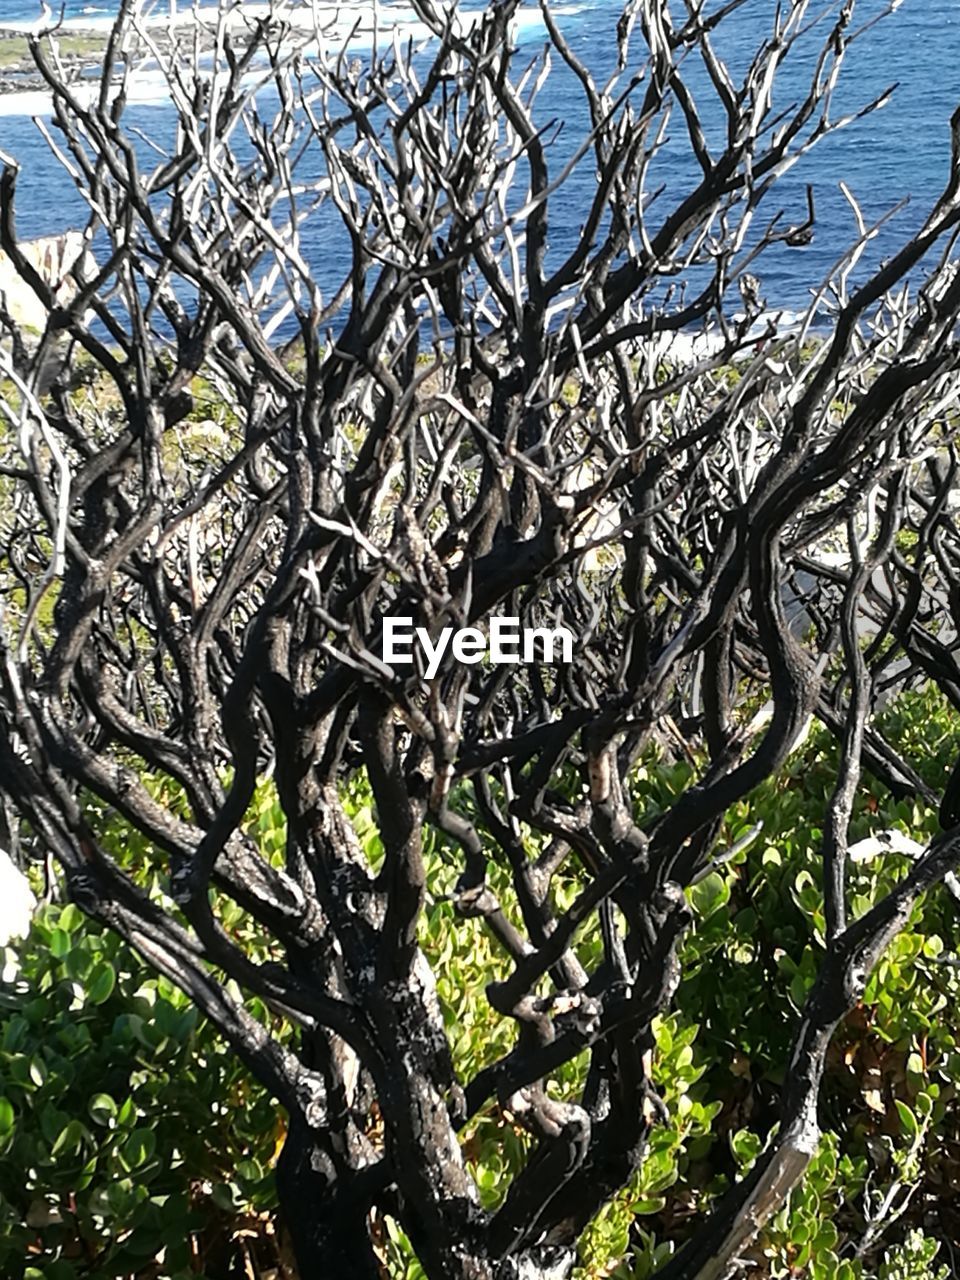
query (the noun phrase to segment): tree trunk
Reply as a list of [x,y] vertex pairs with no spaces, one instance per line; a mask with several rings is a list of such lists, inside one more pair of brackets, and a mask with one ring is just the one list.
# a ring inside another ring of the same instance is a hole
[[349,1176],[338,1178],[329,1154],[303,1124],[293,1122],[277,1165],[277,1186],[281,1214],[291,1239],[300,1280],[382,1280],[382,1271],[372,1245],[368,1224],[370,1205],[368,1200],[351,1187]]

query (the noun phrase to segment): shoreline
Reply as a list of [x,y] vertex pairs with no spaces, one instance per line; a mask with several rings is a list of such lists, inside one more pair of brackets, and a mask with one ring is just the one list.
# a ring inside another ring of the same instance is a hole
[[[50,95],[28,52],[27,37],[31,34],[55,34],[68,80],[83,97],[84,81],[89,81],[88,96],[99,90],[98,72],[115,18],[111,16],[71,17],[52,27],[21,19],[0,23],[0,116],[29,116],[50,114]],[[312,57],[347,47],[360,51],[377,41],[430,39],[432,35],[406,0],[348,0],[344,3],[306,4],[283,11],[294,41]],[[178,10],[175,0],[169,0],[169,10],[163,15],[150,14],[141,24],[162,55],[169,53],[177,43],[191,41],[199,27],[202,51],[211,56],[215,48],[221,11],[216,5]],[[155,58],[141,46],[144,59],[128,83],[130,103],[157,105],[169,100],[165,77]],[[258,20],[271,12],[269,3],[258,2],[231,9],[222,19],[232,38],[239,43],[244,35],[253,35]],[[517,36],[543,26],[538,4],[525,4],[513,20]],[[466,30],[486,9],[479,0],[475,7],[458,7],[458,19]],[[568,0],[552,9],[555,17],[573,16],[585,10],[583,0]]]
[[[0,23],[0,117],[46,115],[53,109],[50,93],[29,52],[28,38],[32,33],[55,37],[67,81],[82,100],[100,91],[99,71],[115,17],[67,18],[54,27],[40,28],[38,23],[21,20]],[[341,4],[328,4],[314,9],[312,4],[285,14],[295,42],[319,56],[325,46],[339,49],[345,45],[360,47],[371,44],[376,35],[384,38],[428,36],[426,29],[408,4],[377,0],[354,0]],[[213,56],[221,11],[215,6],[178,12],[173,4],[169,13],[144,19],[143,26],[162,57],[171,53],[178,46],[192,41],[199,28],[202,55]],[[130,103],[159,104],[169,99],[166,78],[155,57],[141,44],[142,61],[128,81]],[[270,11],[268,3],[257,3],[229,12],[224,24],[235,41],[254,32],[257,21]]]

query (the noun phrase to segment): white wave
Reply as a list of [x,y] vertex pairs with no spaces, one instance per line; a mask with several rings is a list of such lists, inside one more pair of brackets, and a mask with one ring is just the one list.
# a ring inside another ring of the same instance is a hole
[[[57,27],[59,32],[101,34],[108,35],[115,22],[115,15],[106,10],[97,10],[102,16],[77,17],[64,19]],[[13,20],[0,20],[0,33],[9,34],[41,34],[49,28],[50,24],[42,20],[11,19]]]
[[[30,90],[0,95],[0,117],[43,117],[52,114],[52,100],[47,90]],[[159,72],[143,71],[132,77],[129,84],[128,101],[136,105],[164,105],[170,102],[169,87],[165,76]],[[99,83],[96,79],[71,85],[71,91],[81,107],[89,107],[99,94]]]

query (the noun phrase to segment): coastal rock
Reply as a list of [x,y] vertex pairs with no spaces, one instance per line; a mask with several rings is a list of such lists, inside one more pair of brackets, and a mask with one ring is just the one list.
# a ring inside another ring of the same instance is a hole
[[[43,237],[20,243],[21,250],[43,279],[54,288],[56,300],[61,303],[66,302],[75,294],[77,285],[73,269],[80,263],[79,276],[86,278],[93,260],[85,246],[83,232],[71,230],[58,235]],[[41,333],[46,325],[47,310],[30,286],[18,275],[12,262],[6,253],[0,250],[0,303],[21,333]]]
[[14,938],[23,937],[29,929],[33,913],[36,907],[36,899],[23,872],[15,866],[8,853],[0,845],[0,947],[5,946]]

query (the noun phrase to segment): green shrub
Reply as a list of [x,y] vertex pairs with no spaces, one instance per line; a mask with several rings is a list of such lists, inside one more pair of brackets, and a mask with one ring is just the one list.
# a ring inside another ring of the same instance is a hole
[[71,1280],[75,1277],[148,1276],[176,1280],[221,1274],[233,1239],[244,1224],[259,1230],[276,1204],[270,1167],[283,1130],[277,1110],[173,985],[156,975],[116,937],[85,920],[73,905],[41,909],[26,940],[6,953],[7,970],[0,1009],[0,1274],[7,1280]]
[[[277,1232],[272,1169],[283,1138],[283,1117],[174,986],[152,974],[132,951],[68,906],[43,908],[24,943],[6,954],[9,980],[0,995],[0,1275],[13,1279],[133,1276],[164,1280],[222,1276],[238,1234],[270,1239]],[[695,922],[683,945],[683,976],[674,1009],[656,1022],[650,1067],[665,1107],[637,1176],[596,1218],[582,1239],[578,1280],[649,1278],[719,1194],[749,1170],[769,1136],[800,1008],[817,971],[824,942],[819,852],[825,808],[835,773],[835,746],[815,732],[779,778],[767,782],[728,815],[717,849],[744,846],[688,891]],[[823,1140],[803,1182],[749,1250],[747,1275],[838,1280],[940,1280],[936,1239],[923,1232],[925,1206],[960,1182],[960,1129],[951,1109],[960,1068],[956,970],[938,961],[957,946],[956,902],[940,889],[919,906],[868,982],[864,998],[836,1034],[821,1093]],[[479,920],[459,918],[452,901],[458,858],[431,830],[424,837],[431,893],[419,940],[432,965],[457,1067],[468,1077],[508,1049],[514,1029],[482,996],[486,983],[507,971],[501,954]],[[462,1134],[465,1154],[487,1207],[496,1207],[529,1149],[530,1137],[498,1103],[490,1102]],[[942,758],[924,765],[930,785],[940,786],[960,743],[954,714],[927,689],[906,695],[885,712],[885,729],[920,766],[933,742]],[[893,827],[922,842],[936,830],[936,815],[921,804],[896,800],[865,776],[851,828],[852,840]],[[651,816],[689,783],[693,766],[647,760],[633,779],[637,812]],[[854,912],[863,911],[905,873],[906,857],[886,853],[849,868]],[[423,1274],[402,1230],[387,1216],[378,1225],[381,1257],[389,1280],[421,1280]],[[271,788],[262,786],[247,827],[273,861],[283,857],[283,817]],[[355,783],[349,809],[362,846],[374,867],[383,856],[368,793]],[[150,848],[130,847],[118,822],[111,851],[142,866],[142,882],[159,895],[166,885]],[[583,1084],[583,1060],[573,1060],[548,1082],[556,1096],[574,1097]],[[516,913],[505,872],[491,865],[488,876],[507,913]],[[595,924],[577,939],[580,959],[589,966],[601,951]],[[248,931],[251,922],[232,904],[220,915],[228,929]],[[559,906],[577,892],[570,875],[554,886]],[[872,1230],[866,1257],[855,1256],[858,1243]]]

